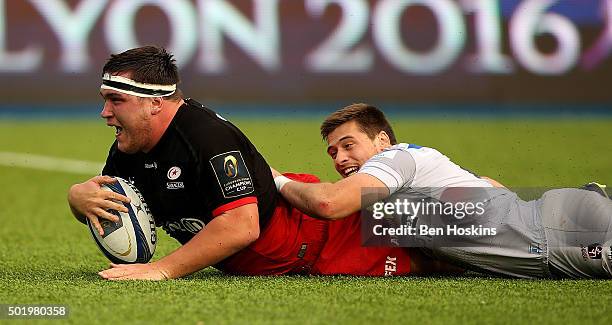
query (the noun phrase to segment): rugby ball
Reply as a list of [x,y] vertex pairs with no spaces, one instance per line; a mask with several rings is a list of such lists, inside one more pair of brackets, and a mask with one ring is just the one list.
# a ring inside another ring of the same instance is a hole
[[99,219],[104,232],[105,233],[101,236],[94,226],[87,219],[87,223],[94,240],[99,248],[110,261],[120,264],[133,263],[147,263],[152,257],[156,247],[156,232],[154,219],[142,196],[136,187],[122,178],[114,177],[117,181],[111,184],[101,186],[102,189],[115,192],[130,198],[131,203],[124,203],[128,210],[128,213],[121,212],[114,210],[107,210],[111,213],[119,217],[119,221],[115,223],[106,219]]

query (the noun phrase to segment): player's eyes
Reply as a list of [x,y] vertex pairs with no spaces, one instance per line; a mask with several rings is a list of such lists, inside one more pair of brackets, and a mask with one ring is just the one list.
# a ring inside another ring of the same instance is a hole
[[348,143],[344,145],[345,150],[346,149],[349,149],[353,147],[354,144],[352,143]]
[[116,105],[122,102],[120,99],[114,98],[108,98],[110,99],[106,99],[105,102],[109,102],[114,105]]

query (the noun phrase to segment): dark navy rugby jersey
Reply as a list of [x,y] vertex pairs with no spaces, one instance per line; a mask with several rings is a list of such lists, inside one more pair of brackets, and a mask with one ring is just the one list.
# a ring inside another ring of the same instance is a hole
[[157,226],[161,226],[174,238],[184,244],[215,217],[224,212],[248,203],[258,203],[260,227],[263,231],[274,210],[277,194],[269,165],[245,135],[235,126],[211,110],[193,100],[187,99],[184,105],[180,108],[157,145],[148,153],[127,154],[118,150],[116,141],[111,147],[102,175],[118,176],[132,182],[141,192],[155,219]]

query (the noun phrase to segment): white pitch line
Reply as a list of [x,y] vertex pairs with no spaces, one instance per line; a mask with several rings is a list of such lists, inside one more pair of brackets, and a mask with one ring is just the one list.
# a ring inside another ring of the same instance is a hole
[[104,164],[97,162],[77,160],[30,154],[10,152],[0,152],[0,165],[43,170],[64,172],[78,174],[96,175],[100,174]]

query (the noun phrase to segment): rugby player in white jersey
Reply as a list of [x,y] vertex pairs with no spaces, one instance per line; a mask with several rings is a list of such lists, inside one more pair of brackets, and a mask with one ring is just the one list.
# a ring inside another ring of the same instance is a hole
[[[446,156],[434,149],[406,143],[397,143],[392,129],[381,111],[367,104],[354,104],[339,110],[328,117],[321,126],[321,134],[328,144],[327,152],[334,162],[335,168],[343,179],[335,183],[303,183],[290,180],[273,170],[277,189],[291,204],[309,215],[329,219],[342,218],[373,204],[382,197],[388,199],[393,195],[435,202],[466,200],[478,201],[483,204],[480,214],[472,214],[471,218],[454,218],[464,225],[477,226],[480,231],[485,226],[495,230],[460,236],[438,237],[437,241],[420,238],[424,250],[435,257],[475,271],[522,278],[612,278],[612,202],[602,187],[591,184],[589,189],[558,189],[547,191],[537,200],[525,201],[493,180],[479,177],[454,163]],[[415,223],[433,226],[428,222],[439,223],[441,219],[417,218]],[[364,189],[378,189],[379,197],[363,196]]]

